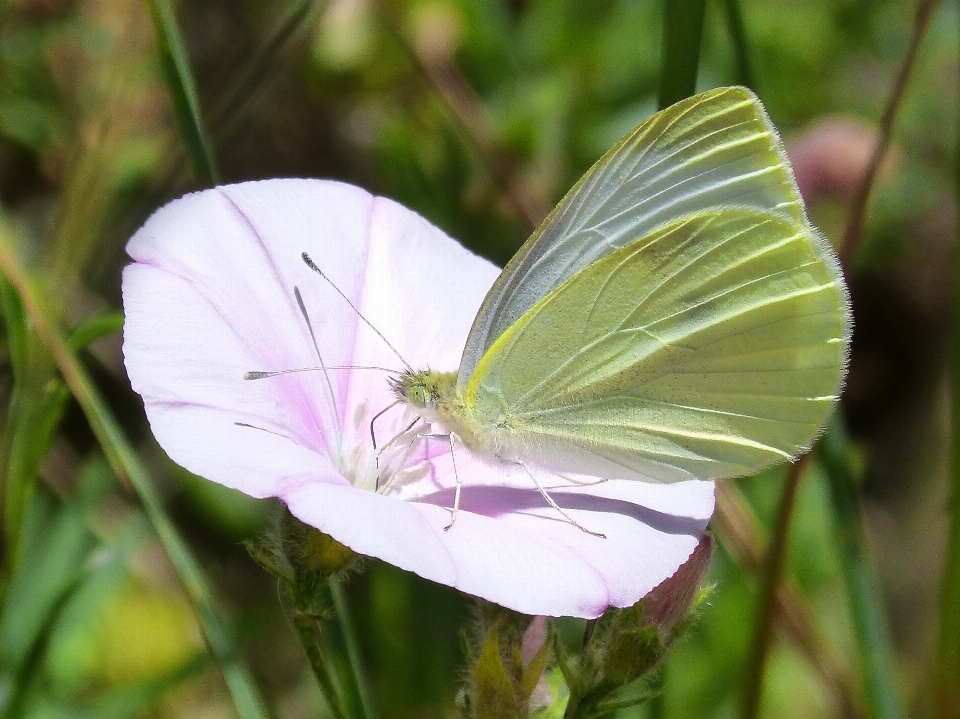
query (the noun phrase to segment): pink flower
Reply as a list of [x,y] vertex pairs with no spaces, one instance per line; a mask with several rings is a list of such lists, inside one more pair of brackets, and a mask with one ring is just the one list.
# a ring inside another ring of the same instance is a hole
[[[604,539],[583,532],[547,505],[523,469],[481,460],[459,447],[454,459],[464,486],[459,516],[448,532],[455,481],[447,442],[422,441],[403,463],[408,437],[395,441],[378,457],[370,436],[371,418],[394,401],[385,372],[369,369],[333,369],[244,381],[244,372],[319,366],[359,365],[403,369],[401,361],[338,293],[300,259],[304,251],[415,369],[456,370],[473,317],[499,271],[406,208],[347,184],[310,180],[273,180],[223,187],[187,196],[157,211],[134,236],[126,249],[135,261],[123,273],[125,361],[133,388],[142,395],[153,433],[171,458],[192,472],[255,497],[280,497],[295,516],[364,555],[374,556],[426,578],[528,614],[596,617],[609,606],[630,606],[674,572],[693,552],[713,510],[713,483],[694,481],[671,485],[611,480],[584,487],[544,474],[552,498],[586,528],[607,535]],[[415,419],[410,410],[395,406],[375,422],[380,447]],[[315,346],[294,290],[298,291],[316,338]]]

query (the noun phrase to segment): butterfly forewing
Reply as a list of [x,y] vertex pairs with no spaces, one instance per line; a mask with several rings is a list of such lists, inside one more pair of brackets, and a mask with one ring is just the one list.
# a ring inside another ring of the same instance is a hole
[[[505,331],[544,296],[588,265],[679,218],[722,205],[768,212],[800,226],[808,227],[801,200],[779,139],[759,100],[746,88],[721,88],[685,100],[652,116],[623,138],[576,184],[509,263],[485,299],[468,338],[458,374],[458,385],[463,391],[485,352]],[[831,262],[828,252],[822,251],[822,260]]]
[[611,466],[625,470],[623,476],[667,481],[744,475],[796,454],[810,442],[837,398],[850,335],[845,292],[833,266],[823,261],[820,241],[806,225],[777,213],[739,209],[709,210],[677,219],[589,265],[539,301],[501,335],[484,356],[465,392],[473,416],[491,424],[507,421],[524,443],[543,453],[542,461],[568,471],[596,472],[599,461],[610,478]]

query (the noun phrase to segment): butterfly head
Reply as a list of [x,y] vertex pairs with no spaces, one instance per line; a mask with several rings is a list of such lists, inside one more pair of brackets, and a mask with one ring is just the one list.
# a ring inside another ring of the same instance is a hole
[[439,398],[439,394],[435,379],[436,373],[428,371],[406,371],[398,377],[390,380],[391,388],[398,399],[407,403],[418,409],[423,409],[432,404]]
[[405,372],[398,377],[390,380],[391,388],[397,399],[423,412],[425,416],[433,418],[440,409],[448,404],[455,392],[456,373],[442,373],[429,370]]

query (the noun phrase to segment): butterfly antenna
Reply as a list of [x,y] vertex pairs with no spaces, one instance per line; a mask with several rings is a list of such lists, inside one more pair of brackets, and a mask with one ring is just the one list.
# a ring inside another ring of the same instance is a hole
[[243,378],[247,380],[257,380],[291,373],[334,370],[357,369],[382,371],[399,376],[404,372],[395,369],[376,366],[351,365],[343,366],[332,366],[324,365],[309,315],[306,310],[299,288],[295,286],[294,291],[298,306],[306,323],[317,355],[322,365],[315,367],[292,368],[273,371],[251,371],[245,372]]
[[365,366],[350,365],[346,366],[324,366],[300,368],[295,368],[273,371],[251,371],[245,372],[243,378],[246,380],[257,380],[291,373],[332,370],[376,370],[399,375],[403,372],[394,369],[375,366]]
[[347,303],[352,308],[359,318],[379,336],[390,349],[401,361],[408,371],[412,372],[413,368],[403,357],[399,352],[387,339],[359,310],[353,303],[337,286],[313,261],[305,251],[301,256],[306,265],[328,282],[331,286]]

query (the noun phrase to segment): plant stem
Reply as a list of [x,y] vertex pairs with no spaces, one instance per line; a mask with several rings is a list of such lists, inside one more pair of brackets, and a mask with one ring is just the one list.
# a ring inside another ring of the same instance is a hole
[[862,234],[869,198],[879,169],[891,143],[893,127],[907,87],[910,76],[917,59],[919,49],[940,0],[921,0],[915,11],[913,28],[908,47],[887,101],[879,127],[877,142],[867,171],[861,181],[851,203],[850,215],[842,238],[838,248],[838,255],[842,266],[849,269],[851,260]]
[[789,466],[778,510],[776,522],[763,573],[759,604],[760,608],[752,655],[748,671],[742,714],[743,719],[755,719],[759,715],[765,667],[772,641],[773,620],[775,611],[777,592],[785,566],[790,526],[800,480],[810,455],[802,456]]
[[870,714],[875,719],[900,719],[904,716],[896,694],[887,625],[880,593],[867,556],[862,528],[862,521],[854,479],[845,451],[847,440],[841,417],[836,415],[818,444],[819,454],[826,474],[836,517],[835,525],[856,638],[858,643],[863,676],[863,683]]
[[310,665],[323,695],[335,719],[347,719],[348,716],[344,709],[343,701],[334,679],[333,667],[327,662],[316,619],[311,615],[299,612],[294,622]]
[[[793,644],[806,660],[810,669],[819,675],[824,690],[831,699],[838,715],[847,719],[860,718],[858,695],[848,667],[823,640],[809,608],[790,579],[784,577],[776,594],[777,608],[774,617],[778,631]],[[737,563],[753,574],[759,574],[763,567],[764,542],[758,521],[746,498],[733,482],[720,482],[716,488],[716,509],[712,523],[724,546]]]
[[353,625],[351,614],[341,584],[332,576],[328,581],[339,627],[344,640],[353,683],[364,719],[376,719],[377,714],[374,710],[369,688],[360,655],[359,645]]
[[210,143],[202,123],[197,95],[182,36],[170,0],[145,0],[153,25],[161,68],[173,109],[174,118],[192,167],[195,180],[202,188],[218,184],[218,175]]
[[388,3],[378,0],[375,4],[384,23],[401,48],[426,81],[438,94],[503,191],[505,197],[517,214],[532,228],[537,228],[550,209],[541,191],[525,177],[515,160],[499,141],[489,114],[475,91],[454,62],[452,57],[438,53],[427,54],[419,51],[407,38]]

